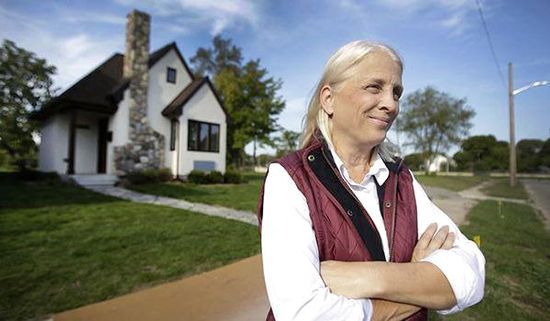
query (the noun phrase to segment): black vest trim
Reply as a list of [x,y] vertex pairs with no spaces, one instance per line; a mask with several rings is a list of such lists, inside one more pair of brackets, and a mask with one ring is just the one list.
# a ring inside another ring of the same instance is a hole
[[309,166],[322,184],[333,196],[346,212],[344,215],[348,215],[353,223],[365,246],[374,261],[385,261],[385,257],[379,233],[368,221],[366,215],[368,215],[366,211],[344,184],[337,174],[337,170],[330,152],[322,152],[326,148],[320,147],[313,150],[306,155]]

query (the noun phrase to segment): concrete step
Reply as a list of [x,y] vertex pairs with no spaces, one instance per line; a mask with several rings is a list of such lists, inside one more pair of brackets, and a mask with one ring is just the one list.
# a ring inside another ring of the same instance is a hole
[[118,177],[116,175],[102,174],[77,174],[75,175],[70,175],[70,178],[74,180],[78,184],[82,186],[113,186],[118,181]]

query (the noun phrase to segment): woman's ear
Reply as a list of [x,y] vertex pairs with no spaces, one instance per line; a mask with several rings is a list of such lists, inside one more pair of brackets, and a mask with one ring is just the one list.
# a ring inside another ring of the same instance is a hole
[[333,115],[334,111],[334,92],[332,88],[328,85],[326,85],[321,88],[320,93],[320,102],[321,106],[325,112],[330,117]]

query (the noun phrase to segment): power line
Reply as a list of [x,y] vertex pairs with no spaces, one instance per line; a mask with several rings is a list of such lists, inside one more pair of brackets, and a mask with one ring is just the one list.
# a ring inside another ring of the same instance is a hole
[[481,0],[476,0],[476,2],[478,10],[487,38],[488,42],[492,55],[494,61],[496,66],[499,73],[500,78],[505,89],[507,88],[506,82],[502,73],[502,71],[498,62],[490,34],[488,28],[484,15],[480,1]]

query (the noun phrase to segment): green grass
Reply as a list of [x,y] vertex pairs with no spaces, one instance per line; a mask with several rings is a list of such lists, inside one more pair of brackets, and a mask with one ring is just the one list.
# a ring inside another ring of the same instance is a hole
[[[550,233],[545,230],[541,220],[531,207],[524,205],[503,202],[500,212],[496,201],[483,201],[473,208],[468,217],[470,224],[462,228],[463,232],[471,238],[475,235],[481,235],[481,248],[487,261],[486,268],[486,279],[485,296],[482,302],[456,315],[438,319],[445,320],[547,320],[550,313],[550,304],[547,300],[550,296],[550,271],[549,267],[550,253]],[[436,315],[432,312],[431,319],[437,319]]]
[[415,175],[416,179],[423,185],[430,186],[439,187],[447,189],[454,191],[459,191],[467,189],[476,186],[489,179],[488,177],[480,176],[445,176],[423,175]]
[[215,268],[259,252],[259,240],[257,227],[238,222],[166,207],[137,204],[104,196],[79,188],[54,181],[27,183],[16,181],[10,174],[0,173],[0,320],[26,320],[104,300],[157,284]]
[[174,182],[154,184],[135,185],[128,188],[143,193],[168,197],[187,200],[188,201],[222,206],[247,211],[256,212],[259,195],[264,174],[248,173],[245,176],[247,182],[242,184],[226,184],[200,185],[188,183]]
[[516,186],[510,187],[508,179],[496,179],[494,184],[482,189],[485,194],[491,196],[509,198],[524,199],[528,199],[528,195],[521,181],[517,182]]

